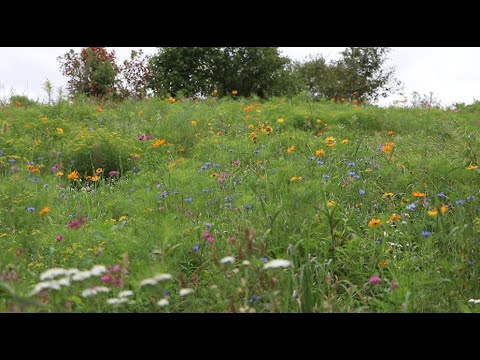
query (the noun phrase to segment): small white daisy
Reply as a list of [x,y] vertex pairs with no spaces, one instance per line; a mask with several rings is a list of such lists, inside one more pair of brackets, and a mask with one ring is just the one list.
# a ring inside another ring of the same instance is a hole
[[179,295],[181,296],[185,296],[193,293],[194,291],[193,289],[189,288],[182,288],[181,290],[180,288]]
[[274,268],[285,268],[290,266],[291,264],[292,263],[288,260],[280,259],[274,259],[276,260],[272,260],[264,264],[263,268],[265,269]]
[[232,256],[229,256],[222,258],[220,261],[221,264],[233,263],[235,262],[235,258]]
[[118,297],[121,298],[129,297],[134,295],[133,291],[129,290],[125,290],[127,291],[123,291],[118,294]]
[[161,300],[157,302],[157,305],[161,307],[164,307],[169,305],[169,303],[168,299],[161,299]]

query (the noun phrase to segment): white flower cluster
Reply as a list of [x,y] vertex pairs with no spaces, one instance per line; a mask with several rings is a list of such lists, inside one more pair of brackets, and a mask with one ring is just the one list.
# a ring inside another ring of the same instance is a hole
[[81,296],[85,298],[97,295],[99,293],[106,293],[110,291],[110,289],[106,287],[100,286],[96,286],[92,288],[88,288],[84,290],[83,289]]
[[292,263],[288,260],[280,259],[276,259],[268,262],[263,265],[263,269],[276,268],[286,268],[290,266],[291,264]]
[[163,273],[157,275],[152,278],[147,278],[141,281],[140,286],[153,285],[151,286],[155,285],[160,282],[170,280],[172,279],[172,275],[167,273]]
[[111,305],[124,304],[124,303],[133,304],[136,302],[132,300],[130,300],[127,298],[134,295],[133,291],[129,290],[124,290],[126,291],[122,291],[119,293],[117,298],[111,298],[107,300],[107,303]]
[[480,303],[480,299],[471,299],[467,301],[470,303],[478,304]]
[[39,293],[40,291],[49,289],[58,290],[62,287],[67,287],[71,285],[71,281],[82,281],[87,279],[93,276],[98,276],[106,272],[108,270],[102,265],[95,265],[89,270],[85,271],[81,271],[75,268],[66,269],[60,268],[55,268],[49,269],[44,272],[40,274],[40,278],[41,282],[37,283],[34,288],[29,295],[34,295]]

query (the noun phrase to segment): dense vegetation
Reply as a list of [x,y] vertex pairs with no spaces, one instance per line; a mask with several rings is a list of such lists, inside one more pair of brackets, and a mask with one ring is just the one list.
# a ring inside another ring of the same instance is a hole
[[462,107],[455,111],[433,108],[379,108],[356,101],[311,101],[309,96],[280,97],[267,101],[230,94],[222,98],[212,92],[202,101],[183,98],[154,98],[118,103],[82,98],[43,105],[17,100],[0,107],[0,197],[0,310],[12,312],[310,312],[478,312],[480,248],[478,106]]

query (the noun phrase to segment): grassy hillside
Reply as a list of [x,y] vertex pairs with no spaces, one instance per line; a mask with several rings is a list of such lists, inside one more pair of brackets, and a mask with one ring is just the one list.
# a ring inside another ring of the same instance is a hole
[[54,105],[14,104],[0,107],[0,299],[0,312],[460,312],[479,311],[479,306],[468,300],[480,298],[479,134],[478,113],[465,108],[457,112],[433,109],[359,107],[351,103],[311,102],[299,97],[261,102],[246,99],[224,100],[210,98],[203,101],[155,99],[112,105],[79,101]]

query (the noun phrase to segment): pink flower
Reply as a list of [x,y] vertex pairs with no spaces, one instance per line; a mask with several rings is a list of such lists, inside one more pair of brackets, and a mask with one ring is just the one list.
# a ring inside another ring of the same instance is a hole
[[113,270],[114,271],[119,271],[121,269],[120,265],[114,265]]
[[215,240],[216,239],[211,236],[207,238],[207,242],[211,244],[211,242],[212,244]]
[[211,237],[211,234],[207,229],[202,235],[202,237],[205,239],[209,239],[207,238]]
[[225,180],[225,178],[221,177],[220,178],[219,177],[217,181],[219,182],[217,183],[223,183]]
[[75,220],[71,221],[68,225],[68,227],[72,229],[76,229],[80,228],[80,222],[78,220]]
[[234,160],[236,161],[233,161],[232,165],[235,166],[240,166],[240,161],[238,160]]
[[111,171],[107,174],[109,174],[109,176],[115,176],[120,174],[120,172],[118,171]]
[[106,282],[110,282],[111,280],[111,276],[107,274],[108,275],[105,275],[101,277],[101,281]]
[[390,289],[395,290],[398,286],[398,284],[397,283],[393,281],[392,283],[391,281],[390,288]]
[[368,279],[369,284],[373,284],[376,285],[380,283],[381,282],[381,278],[376,276],[373,276]]
[[237,239],[236,238],[235,236],[231,236],[233,237],[229,237],[228,240],[230,243],[235,243]]
[[57,241],[62,241],[64,239],[64,235],[60,234],[58,235],[56,235],[55,238]]

